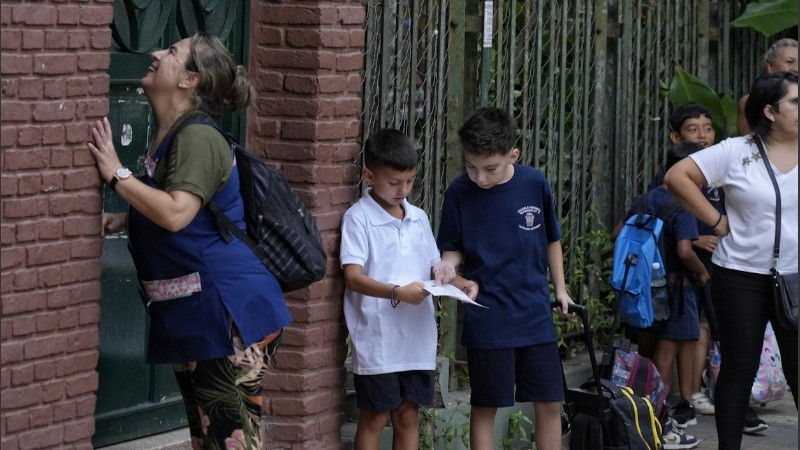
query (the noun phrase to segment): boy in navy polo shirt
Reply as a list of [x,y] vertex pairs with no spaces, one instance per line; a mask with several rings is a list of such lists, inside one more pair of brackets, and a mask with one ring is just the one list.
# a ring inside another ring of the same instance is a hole
[[426,213],[406,200],[416,178],[417,152],[409,138],[399,131],[386,129],[375,133],[365,142],[363,176],[370,186],[363,197],[346,212],[343,219],[340,257],[345,281],[344,313],[353,349],[352,359],[357,403],[360,413],[354,444],[355,450],[376,449],[380,447],[380,436],[390,416],[393,423],[393,450],[416,450],[419,445],[418,404],[431,405],[433,400],[437,343],[437,329],[433,301],[421,282],[435,277],[440,282],[449,282],[460,288],[474,300],[477,295],[477,285],[456,275],[452,265],[442,261]]
[[467,172],[454,180],[445,193],[441,223],[437,239],[443,260],[462,267],[463,276],[480,284],[479,302],[489,309],[466,308],[461,344],[466,345],[471,392],[470,443],[473,450],[492,449],[496,408],[513,406],[514,402],[534,402],[536,442],[538,450],[557,450],[561,448],[561,403],[564,399],[562,372],[548,284],[548,270],[563,316],[572,301],[565,287],[560,231],[549,182],[542,173],[530,167],[516,164],[521,152],[516,146],[516,124],[507,114],[496,108],[480,108],[464,123],[459,132]]

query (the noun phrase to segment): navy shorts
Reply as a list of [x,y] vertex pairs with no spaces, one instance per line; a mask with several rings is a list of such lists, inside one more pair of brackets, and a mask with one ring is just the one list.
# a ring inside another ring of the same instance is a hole
[[359,409],[382,412],[391,411],[399,407],[403,400],[426,406],[432,406],[435,387],[435,371],[418,370],[401,372],[371,375],[362,375],[354,374],[354,383],[356,394],[357,405]]
[[[679,285],[669,287],[669,300],[670,316],[662,329],[660,337],[664,339],[676,341],[685,340],[697,340],[699,337],[699,325],[697,298],[695,287],[691,285]],[[683,304],[681,310],[681,301]]]
[[515,402],[560,402],[564,400],[562,367],[557,342],[553,342],[516,348],[492,350],[467,348],[467,355],[471,396],[470,405],[482,407],[506,407],[513,406]]

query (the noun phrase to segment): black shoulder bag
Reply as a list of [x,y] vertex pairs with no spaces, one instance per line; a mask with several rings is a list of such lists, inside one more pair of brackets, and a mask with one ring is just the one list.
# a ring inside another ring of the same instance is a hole
[[774,299],[778,325],[786,330],[796,330],[798,323],[798,273],[780,274],[777,269],[780,247],[781,215],[781,199],[779,187],[773,171],[760,138],[756,136],[755,140],[762,159],[766,167],[776,193],[776,211],[775,216],[776,220],[772,268]]

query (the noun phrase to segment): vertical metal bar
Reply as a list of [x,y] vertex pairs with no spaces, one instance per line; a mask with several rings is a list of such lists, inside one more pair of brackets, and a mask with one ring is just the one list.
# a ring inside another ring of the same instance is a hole
[[[445,169],[445,178],[448,184],[461,172],[462,158],[457,140],[457,131],[463,121],[463,75],[466,68],[463,61],[465,42],[465,23],[466,17],[465,0],[451,0],[449,8],[450,15],[449,19],[442,22],[449,24],[447,44],[448,55],[456,55],[448,60],[449,64],[443,64],[447,69],[447,87],[446,94],[447,104],[446,129],[445,134],[448,138],[446,143],[447,155],[447,161]],[[456,355],[458,329],[457,312],[458,302],[446,302],[443,307],[443,315],[440,319],[441,334],[440,338],[441,348],[450,355]],[[457,385],[457,372],[454,365],[451,361],[451,385]],[[446,17],[447,2],[442,2],[442,18]]]
[[481,53],[481,67],[480,90],[480,104],[483,106],[488,105],[488,96],[492,47],[494,28],[494,8],[492,0],[487,0],[483,2],[484,6],[483,15],[483,29]]
[[[381,60],[380,73],[380,85],[379,87],[381,95],[380,107],[378,111],[379,120],[375,129],[385,127],[391,120],[388,110],[394,111],[395,108],[390,108],[386,105],[391,101],[388,97],[392,85],[390,77],[393,71],[392,62],[392,55],[385,44],[386,40],[396,33],[392,24],[392,20],[395,2],[391,0],[382,3],[381,26],[382,30],[381,37],[381,49],[380,56]],[[397,103],[396,93],[394,93],[393,102]]]

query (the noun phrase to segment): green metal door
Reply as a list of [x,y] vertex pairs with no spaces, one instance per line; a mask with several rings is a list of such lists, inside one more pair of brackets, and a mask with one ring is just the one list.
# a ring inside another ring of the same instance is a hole
[[[95,417],[97,426],[92,445],[100,447],[185,426],[186,419],[181,399],[170,366],[145,364],[148,320],[137,291],[135,270],[128,251],[128,235],[120,234],[105,237],[102,261],[103,270],[101,290],[99,384]],[[222,38],[237,61],[245,66],[249,35],[249,0],[115,0],[110,68],[109,117],[114,133],[114,143],[122,163],[136,172],[139,157],[146,152],[155,129],[155,122],[147,100],[138,83],[150,63],[150,52],[163,48],[199,30],[205,30]],[[128,204],[106,187],[104,191],[104,212],[124,212]],[[223,126],[242,138],[242,121],[234,115],[223,117]]]

